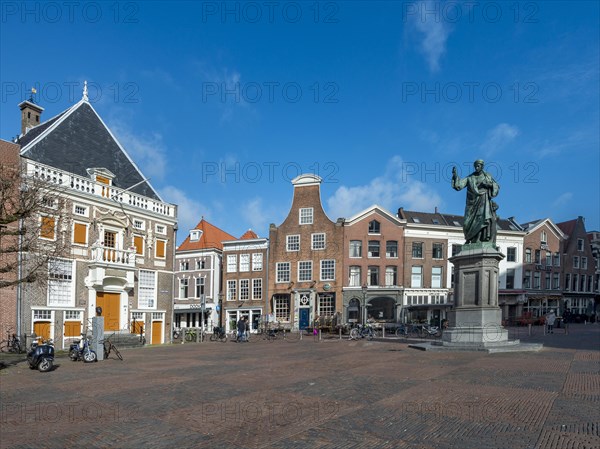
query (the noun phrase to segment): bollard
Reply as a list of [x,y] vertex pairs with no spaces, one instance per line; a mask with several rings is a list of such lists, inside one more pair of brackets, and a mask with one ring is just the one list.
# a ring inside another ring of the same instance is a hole
[[342,340],[342,330],[340,326],[339,331],[339,339]]
[[323,330],[319,329],[318,334],[318,340],[321,341],[322,339],[322,331]]
[[385,326],[383,326],[382,329],[382,338],[385,338]]
[[530,322],[528,325],[528,336],[531,336],[532,325]]

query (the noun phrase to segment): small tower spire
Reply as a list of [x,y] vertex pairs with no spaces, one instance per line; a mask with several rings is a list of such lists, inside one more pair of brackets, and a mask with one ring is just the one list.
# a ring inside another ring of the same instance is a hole
[[82,99],[87,102],[88,101],[88,96],[87,81],[84,81],[83,95]]

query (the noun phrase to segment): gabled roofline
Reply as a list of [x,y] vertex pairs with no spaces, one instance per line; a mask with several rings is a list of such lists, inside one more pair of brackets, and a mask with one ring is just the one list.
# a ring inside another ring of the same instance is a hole
[[[75,104],[63,112],[61,117],[38,136],[24,147],[21,150],[21,156],[26,157],[25,152],[38,143],[53,131],[80,107],[84,104],[88,105],[125,156],[138,172],[140,176],[150,188],[161,202],[166,202],[152,185],[118,140],[97,112],[91,103],[84,97]],[[41,126],[41,124],[36,126]]]
[[533,227],[525,231],[527,235],[528,234],[529,234],[540,228],[543,224],[547,222],[552,231],[556,234],[556,236],[563,239],[567,239],[567,235],[563,233],[561,229],[549,218],[543,218],[545,219],[540,219]]
[[387,217],[390,221],[394,222],[399,225],[406,223],[406,220],[401,219],[396,216],[390,212],[386,209],[376,204],[374,204],[369,207],[352,216],[344,221],[345,225],[349,225],[350,226],[356,222],[373,213],[378,212],[382,215]]

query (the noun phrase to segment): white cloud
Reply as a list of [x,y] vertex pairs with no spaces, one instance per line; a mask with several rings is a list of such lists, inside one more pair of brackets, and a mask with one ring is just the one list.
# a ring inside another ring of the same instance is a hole
[[166,186],[160,190],[161,197],[167,202],[178,205],[178,244],[182,242],[188,234],[189,230],[194,229],[203,216],[210,216],[210,211],[206,206],[191,198],[184,192],[176,187],[172,186]]
[[442,205],[441,197],[426,184],[418,179],[420,174],[406,175],[414,171],[407,171],[407,165],[397,156],[389,160],[386,172],[381,176],[373,179],[367,184],[353,187],[341,186],[336,191],[326,202],[328,207],[328,215],[333,221],[342,216],[347,218],[374,204],[380,205],[394,214],[400,206],[410,210],[433,211],[435,207]]
[[[450,26],[443,21],[443,15],[439,13],[441,6],[441,2],[431,1],[430,0],[417,2],[417,13],[410,16],[417,30],[423,35],[421,43],[421,49],[425,55],[427,61],[431,72],[435,72],[439,70],[439,65],[440,59],[446,50],[446,42],[451,31]],[[431,11],[438,11],[438,13],[431,13]]]
[[553,203],[552,204],[553,207],[558,208],[562,207],[566,205],[572,200],[573,196],[574,195],[570,192],[565,192],[555,199]]
[[488,157],[499,150],[500,150],[512,141],[520,134],[518,127],[505,123],[500,123],[488,132],[485,141],[481,144],[481,149]]

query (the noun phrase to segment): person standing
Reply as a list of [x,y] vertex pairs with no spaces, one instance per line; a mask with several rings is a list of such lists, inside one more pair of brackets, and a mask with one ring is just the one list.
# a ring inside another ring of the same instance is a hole
[[548,333],[553,333],[553,328],[555,323],[556,317],[555,313],[553,309],[551,309],[549,313],[548,313],[546,317],[546,321]]
[[246,324],[242,315],[238,320],[237,325],[237,333],[238,331],[237,340],[239,342],[243,342],[246,329]]

